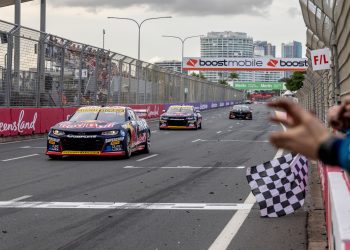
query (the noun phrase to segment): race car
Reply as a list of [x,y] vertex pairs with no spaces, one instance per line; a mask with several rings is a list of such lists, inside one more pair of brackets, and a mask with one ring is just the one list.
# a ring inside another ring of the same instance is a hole
[[61,122],[52,127],[49,132],[47,140],[47,149],[46,154],[52,159],[59,159],[65,156],[122,156],[125,158],[130,158],[131,154],[136,151],[140,151],[144,153],[149,153],[151,145],[150,140],[151,135],[149,126],[145,120],[138,117],[133,110],[127,107],[115,106],[108,107],[94,106],[81,107],[70,117],[68,121]]
[[167,111],[160,116],[159,125],[159,129],[193,129],[197,130],[202,128],[202,117],[199,111],[194,108],[196,107],[192,106],[187,106],[173,105],[169,107]]
[[245,105],[234,105],[230,111],[229,115],[229,119],[245,119],[252,120],[253,116],[252,113],[252,109],[249,107]]

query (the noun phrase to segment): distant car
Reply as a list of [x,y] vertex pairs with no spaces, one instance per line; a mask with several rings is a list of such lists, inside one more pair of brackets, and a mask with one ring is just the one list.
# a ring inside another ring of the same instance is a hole
[[250,100],[245,100],[245,104],[252,104],[254,102]]
[[49,132],[47,142],[47,149],[46,154],[53,159],[59,159],[65,156],[123,156],[130,159],[132,152],[139,151],[146,153],[150,153],[150,129],[146,121],[138,117],[133,110],[127,107],[116,106],[112,107],[88,106],[79,108],[71,118],[67,121],[61,122],[52,127]]
[[252,109],[249,107],[245,105],[234,105],[230,111],[229,115],[229,119],[245,119],[252,120],[253,118]]
[[192,106],[185,106],[173,105],[169,107],[167,111],[160,116],[159,125],[159,129],[201,129],[202,127],[202,117],[199,111],[194,108],[196,107]]

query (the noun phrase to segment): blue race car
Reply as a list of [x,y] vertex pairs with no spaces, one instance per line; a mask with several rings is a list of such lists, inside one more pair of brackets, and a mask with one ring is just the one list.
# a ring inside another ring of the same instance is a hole
[[150,140],[151,135],[149,126],[145,120],[138,117],[133,110],[127,107],[116,106],[112,107],[90,106],[80,108],[70,117],[68,121],[61,122],[52,127],[48,135],[47,144],[47,149],[46,154],[52,159],[59,159],[65,156],[122,156],[126,158],[130,158],[131,154],[136,151],[140,151],[144,153],[149,153],[151,145]]

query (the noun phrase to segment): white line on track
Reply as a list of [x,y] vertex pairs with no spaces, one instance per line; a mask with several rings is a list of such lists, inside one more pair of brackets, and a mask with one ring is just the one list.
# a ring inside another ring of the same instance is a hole
[[124,169],[243,169],[247,168],[245,166],[231,167],[203,167],[185,166],[181,166],[157,167],[145,167],[129,166],[125,166]]
[[199,142],[252,142],[263,143],[267,143],[270,141],[266,140],[265,141],[249,140],[205,140],[201,139],[197,142],[201,141]]
[[232,126],[228,127],[231,129],[234,127]]
[[[227,224],[220,234],[212,244],[209,249],[210,250],[226,250],[244,222],[248,216],[251,210],[254,203],[255,203],[255,199],[254,195],[250,192],[244,203],[245,204],[250,204],[251,206],[249,209],[245,210],[240,210],[235,213],[231,219]],[[279,149],[276,154],[274,158],[278,158],[281,157],[283,153],[283,149]],[[281,124],[284,130],[286,130],[286,128]]]
[[32,195],[24,195],[26,196],[22,196],[11,200],[8,202],[15,202],[19,201],[32,197]]
[[217,134],[223,133],[222,132],[222,131],[218,131]]
[[196,142],[201,141],[201,139],[197,139],[197,140],[192,141],[192,143]]
[[231,210],[245,210],[249,209],[253,205],[248,204],[236,203],[137,203],[115,202],[50,202],[36,201],[38,202],[30,201],[26,202],[24,201],[20,202],[16,201],[14,202],[10,201],[0,201],[0,208],[30,208],[53,209],[114,209],[129,210],[134,209],[157,210],[210,210],[215,211],[222,210],[220,211]]
[[158,156],[158,154],[154,154],[152,155],[151,155],[147,157],[142,158],[137,160],[139,162],[152,158]]
[[43,138],[31,139],[18,141],[6,142],[0,143],[0,145],[10,144],[19,143],[27,142],[28,141],[41,140],[45,139],[44,136]]
[[19,157],[8,159],[2,160],[2,162],[6,162],[20,159],[32,157],[40,155],[38,154],[33,154],[31,155],[27,155]]
[[45,149],[48,147],[36,147],[28,146],[24,146],[19,148],[26,149]]
[[156,133],[157,131],[158,130],[155,130],[151,131],[151,133]]

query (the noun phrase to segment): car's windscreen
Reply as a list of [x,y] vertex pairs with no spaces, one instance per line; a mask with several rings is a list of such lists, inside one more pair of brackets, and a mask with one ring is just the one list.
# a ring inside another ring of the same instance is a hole
[[125,122],[125,111],[123,110],[118,111],[114,110],[103,110],[94,112],[92,111],[80,111],[78,110],[70,119],[69,121],[76,122],[86,121],[91,120],[95,120],[109,122],[114,122],[121,123]]
[[167,113],[170,114],[182,113],[185,114],[193,114],[193,107],[176,106],[172,106],[168,109]]
[[232,110],[237,111],[249,111],[249,108],[244,106],[237,106],[232,108],[234,109]]

